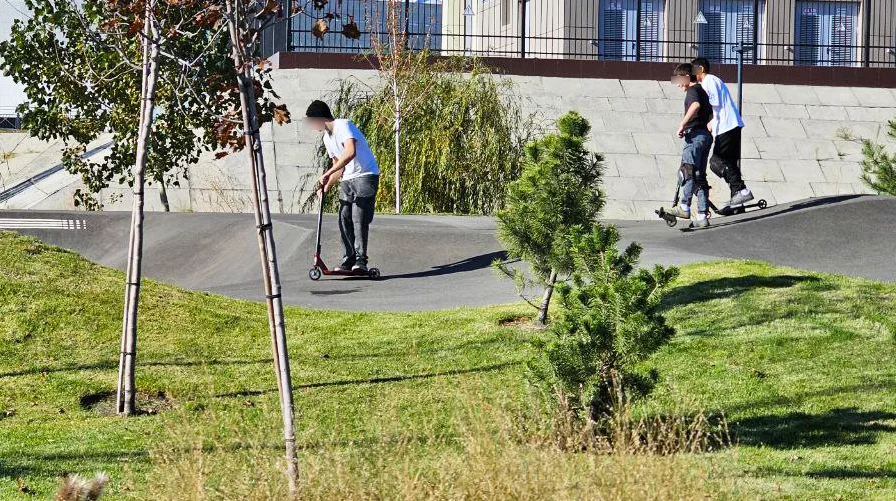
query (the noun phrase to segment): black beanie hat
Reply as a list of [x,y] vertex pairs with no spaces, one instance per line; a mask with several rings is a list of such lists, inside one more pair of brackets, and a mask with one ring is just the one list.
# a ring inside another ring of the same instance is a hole
[[314,100],[308,107],[306,113],[306,117],[311,118],[321,118],[329,120],[333,120],[334,118],[328,105],[322,101],[318,100]]

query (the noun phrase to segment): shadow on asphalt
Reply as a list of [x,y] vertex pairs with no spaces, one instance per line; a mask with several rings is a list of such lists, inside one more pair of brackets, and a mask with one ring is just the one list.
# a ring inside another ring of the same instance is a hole
[[[808,209],[841,203],[850,200],[862,197],[867,195],[854,194],[849,195],[842,195],[808,200],[802,203],[794,204],[780,210],[775,210],[775,207],[770,207],[766,209],[749,211],[743,217],[729,216],[715,217],[712,224],[708,229],[710,230],[759,220],[775,216]],[[705,231],[706,229],[693,230],[686,227],[679,230],[683,232],[698,231]],[[726,222],[716,223],[720,219]],[[727,221],[728,218],[737,218],[732,220]]]
[[429,270],[402,274],[384,275],[379,280],[408,279],[430,277],[473,271],[490,267],[495,260],[505,261],[507,258],[506,252],[502,251],[496,251],[483,254],[452,263],[434,266]]
[[763,288],[771,288],[778,289],[791,287],[801,283],[815,283],[820,281],[818,277],[810,276],[780,275],[773,276],[746,275],[741,277],[727,277],[703,281],[688,285],[677,287],[671,290],[662,303],[665,308],[700,302],[708,300],[730,298],[738,296],[748,291]]
[[[374,384],[396,382],[411,380],[484,372],[496,371],[521,364],[521,360],[514,362],[508,362],[477,367],[439,372],[418,374],[410,374],[362,379],[341,380],[300,384],[294,385],[294,389],[301,389],[325,387],[332,387],[345,386],[359,384]],[[255,396],[278,392],[276,388],[271,389],[259,390],[245,390],[214,395],[220,398]]]

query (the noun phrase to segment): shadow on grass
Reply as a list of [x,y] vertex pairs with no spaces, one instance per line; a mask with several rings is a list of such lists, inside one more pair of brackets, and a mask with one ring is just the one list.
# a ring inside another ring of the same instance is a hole
[[664,307],[669,308],[708,300],[730,298],[738,296],[750,290],[762,288],[780,289],[789,288],[802,283],[817,283],[821,281],[818,277],[810,276],[784,275],[771,276],[748,275],[740,277],[727,277],[703,281],[678,287],[672,289],[663,302]]
[[[53,367],[42,366],[4,373],[0,373],[0,379],[5,378],[51,373],[87,371],[92,370],[117,370],[119,366],[119,360],[107,360],[88,364],[77,364]],[[137,366],[148,367],[196,367],[201,366],[248,365],[274,362],[271,358],[250,360],[236,359],[185,361],[139,361]]]
[[[523,361],[517,361],[470,368],[419,374],[410,374],[362,379],[355,379],[308,383],[294,385],[294,389],[300,389],[344,386],[360,384],[376,384],[398,382],[410,380],[431,378],[502,370],[509,367],[520,365]],[[247,390],[218,394],[214,396],[221,398],[254,396],[277,392],[277,388],[261,390]]]
[[42,453],[30,451],[19,454],[13,459],[4,458],[0,463],[0,479],[38,476],[47,477],[60,477],[65,473],[80,472],[85,467],[85,463],[91,467],[101,468],[105,465],[119,464],[125,462],[132,462],[147,459],[149,455],[148,451],[142,450],[118,451],[95,451]]
[[876,443],[880,434],[896,432],[896,426],[881,422],[896,419],[896,413],[881,411],[864,411],[853,408],[839,408],[820,414],[808,414],[800,412],[793,412],[783,415],[766,415],[738,420],[732,428],[740,444],[757,446],[761,445],[781,449],[789,449],[803,447],[840,446],[847,445],[867,445]]

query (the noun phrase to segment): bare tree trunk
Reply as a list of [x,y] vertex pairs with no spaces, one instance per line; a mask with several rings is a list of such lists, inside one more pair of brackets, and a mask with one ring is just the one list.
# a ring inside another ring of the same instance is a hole
[[242,12],[238,5],[240,0],[227,0],[228,19],[232,48],[232,56],[237,72],[246,145],[252,172],[254,208],[263,279],[267,301],[268,318],[272,337],[272,347],[280,397],[287,465],[287,475],[291,494],[295,495],[298,470],[294,426],[294,408],[292,396],[292,387],[278,265],[267,192],[266,178],[255,103],[253,67],[248,49],[243,43],[244,27],[241,18]]
[[537,317],[537,323],[543,326],[546,325],[547,321],[549,304],[553,293],[557,277],[557,273],[556,270],[552,270],[548,279],[543,296],[542,302]]
[[400,173],[401,167],[400,144],[400,132],[401,122],[400,101],[396,94],[395,103],[394,136],[395,136],[395,187],[396,209],[397,214],[401,214],[401,190]]
[[120,414],[131,415],[136,409],[135,366],[137,342],[137,322],[141,275],[143,243],[144,197],[145,173],[147,157],[147,148],[153,123],[154,105],[159,69],[158,63],[159,49],[156,38],[155,21],[153,17],[154,2],[150,1],[146,4],[143,46],[143,66],[139,128],[134,165],[134,194],[126,276],[125,299],[122,333],[122,343],[117,394],[117,409]]
[[159,180],[160,193],[160,201],[163,207],[164,212],[170,212],[170,207],[167,192],[167,188],[164,179]]

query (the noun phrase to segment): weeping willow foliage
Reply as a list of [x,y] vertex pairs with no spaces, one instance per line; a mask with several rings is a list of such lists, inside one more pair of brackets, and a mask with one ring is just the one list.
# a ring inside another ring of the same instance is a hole
[[[538,129],[536,115],[523,112],[521,100],[510,80],[494,74],[480,62],[458,59],[434,64],[425,62],[408,75],[410,92],[402,108],[401,133],[401,166],[402,212],[418,213],[491,214],[503,206],[507,185],[520,176],[525,146]],[[378,161],[381,170],[377,209],[390,212],[395,206],[394,179],[394,102],[391,90],[384,81],[380,88],[370,88],[356,80],[348,79],[340,81],[340,87],[330,98],[336,117],[352,119],[365,135]],[[317,161],[320,169],[331,164],[322,147]]]

